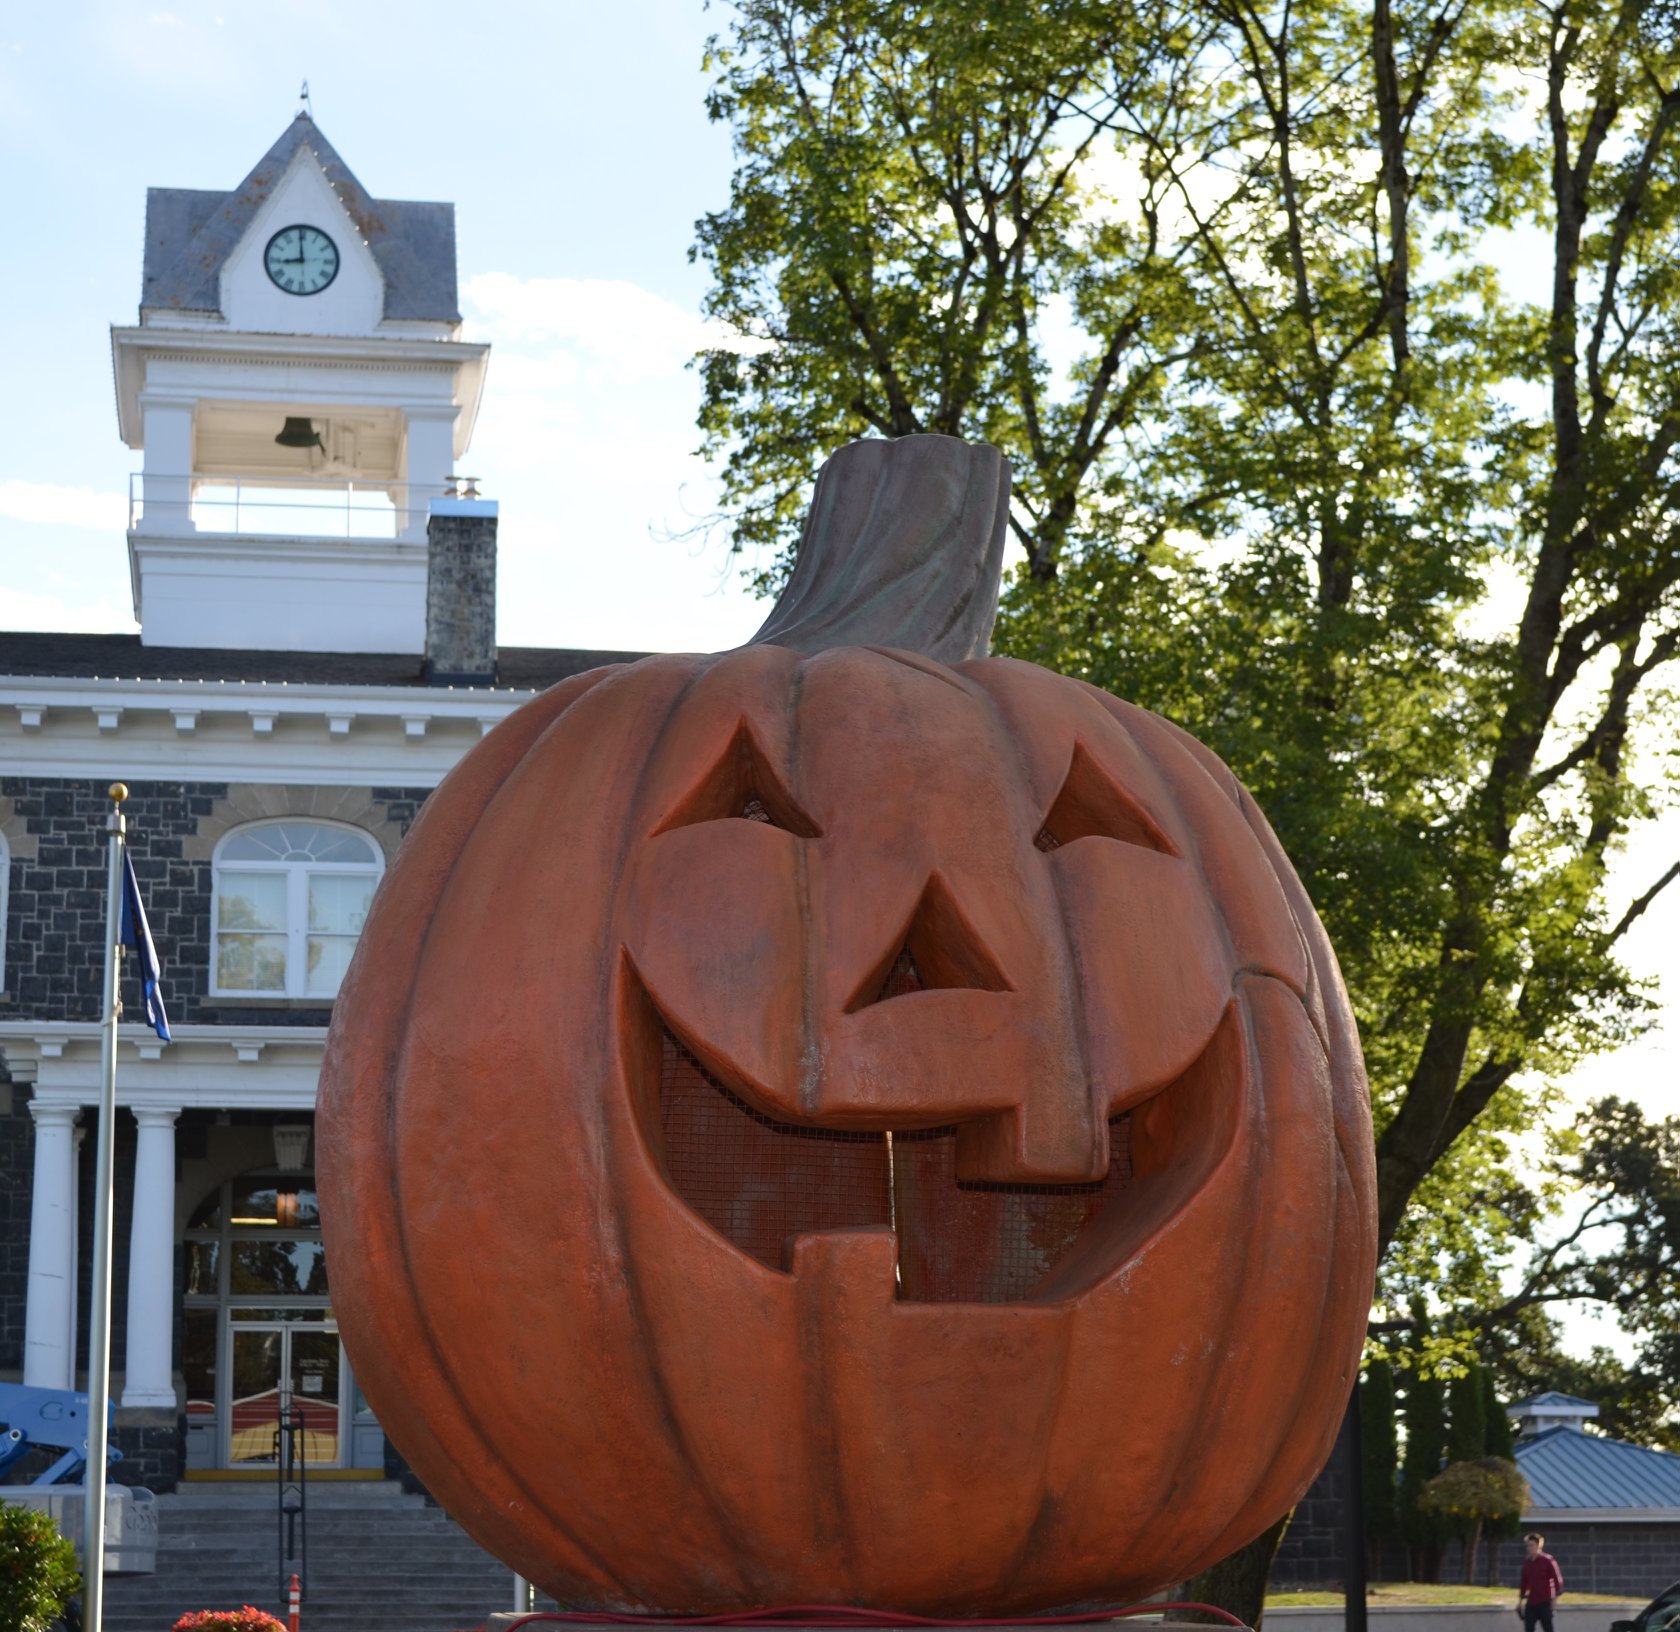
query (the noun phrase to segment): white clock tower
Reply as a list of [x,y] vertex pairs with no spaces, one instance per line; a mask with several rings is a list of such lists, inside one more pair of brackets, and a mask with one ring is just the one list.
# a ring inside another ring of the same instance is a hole
[[453,475],[471,439],[490,348],[459,339],[453,205],[371,198],[306,113],[301,113],[233,192],[154,187],[148,194],[143,292],[138,325],[111,331],[119,422],[124,441],[144,454],[131,494],[128,545],[135,610],[146,646],[422,654],[427,639],[427,520],[455,505]]

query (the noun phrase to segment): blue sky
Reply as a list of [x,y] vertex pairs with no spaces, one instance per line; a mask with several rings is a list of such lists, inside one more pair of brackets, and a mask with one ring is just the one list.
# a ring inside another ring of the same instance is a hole
[[117,438],[107,326],[136,321],[146,187],[233,188],[291,119],[307,77],[319,126],[374,196],[454,201],[466,332],[494,347],[482,415],[466,462],[502,506],[501,638],[506,642],[639,649],[713,649],[739,643],[762,621],[720,544],[670,538],[712,507],[706,469],[693,458],[698,380],[682,366],[699,341],[704,271],[687,260],[694,219],[727,197],[729,136],[704,118],[703,42],[726,15],[688,0],[466,6],[176,0],[97,0],[0,14],[0,141],[8,184],[0,289],[11,387],[0,410],[0,627],[131,629],[122,496],[140,457]]

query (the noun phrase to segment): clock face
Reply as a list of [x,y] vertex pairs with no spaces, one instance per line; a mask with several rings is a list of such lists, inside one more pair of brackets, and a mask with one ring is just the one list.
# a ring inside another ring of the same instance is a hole
[[275,285],[289,294],[304,296],[320,293],[332,283],[338,272],[340,260],[336,245],[326,233],[313,226],[299,224],[284,227],[270,238],[264,253],[264,267]]

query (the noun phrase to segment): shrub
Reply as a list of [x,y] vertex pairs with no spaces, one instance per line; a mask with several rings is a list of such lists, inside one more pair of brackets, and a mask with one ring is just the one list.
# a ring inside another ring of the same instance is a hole
[[45,1632],[81,1584],[75,1549],[61,1534],[50,1515],[28,1508],[0,1502],[0,1625],[12,1632]]
[[1449,1521],[1456,1521],[1465,1530],[1465,1582],[1473,1582],[1476,1553],[1484,1525],[1504,1522],[1521,1515],[1529,1500],[1528,1484],[1515,1462],[1488,1457],[1470,1461],[1455,1461],[1425,1485],[1419,1499],[1419,1508]]
[[246,1605],[237,1610],[206,1610],[185,1615],[174,1623],[172,1632],[285,1632],[284,1624],[275,1617],[252,1606]]

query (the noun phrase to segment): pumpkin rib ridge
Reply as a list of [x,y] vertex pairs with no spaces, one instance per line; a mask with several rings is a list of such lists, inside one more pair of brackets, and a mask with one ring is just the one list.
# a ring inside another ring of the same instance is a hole
[[[814,921],[809,853],[802,846],[795,852],[795,875],[798,892],[799,921],[803,930],[800,947],[800,1080],[797,1091],[800,1105],[809,1110],[819,1094],[820,1082],[813,1067],[818,1020],[817,978],[811,943],[811,927]],[[803,779],[803,746],[800,705],[806,687],[808,658],[795,653],[798,659],[789,675],[785,708],[788,781],[797,786]]]
[[[1236,1518],[1207,1550],[1190,1573],[1195,1573],[1214,1564],[1261,1533],[1277,1516],[1277,1504],[1267,1486],[1251,1494]],[[1312,1364],[1302,1371],[1305,1382],[1296,1399],[1310,1399],[1324,1380],[1320,1374],[1332,1349],[1330,1345],[1321,1341],[1316,1345]],[[1325,1465],[1341,1425],[1339,1415],[1329,1433],[1321,1433],[1311,1456],[1297,1454],[1295,1464],[1317,1470]],[[1325,1300],[1334,1271],[1334,1250],[1341,1231],[1341,1206],[1337,1206],[1330,1236]],[[1292,1507],[1316,1478],[1316,1470],[1297,1474],[1294,1496],[1283,1506]],[[1338,1150],[1338,1193],[1345,1185],[1350,1203],[1356,1202],[1354,1187]],[[1303,1415],[1298,1404],[1286,1427],[1292,1431]],[[1267,1516],[1255,1525],[1255,1509],[1270,1510]]]
[[[656,763],[694,689],[730,654],[714,654],[691,659],[681,682],[664,700],[655,730],[640,754],[620,808],[635,813],[634,819],[619,824],[610,869],[605,872],[603,896],[606,905],[604,929],[621,954],[628,952],[618,921],[618,902],[624,887],[633,834],[646,832],[645,810]],[[689,1489],[698,1491],[711,1518],[708,1529],[736,1544],[740,1539],[713,1497],[709,1483],[681,1424],[651,1341],[651,1326],[633,1273],[624,1274],[622,1301],[630,1324],[643,1341],[630,1352],[634,1374],[658,1405]],[[595,963],[602,989],[595,992],[596,1012],[611,1012],[621,960],[605,950]],[[598,1209],[604,1248],[610,1245],[627,1265],[633,1261],[623,1222],[615,1208]],[[603,1115],[597,1123],[598,1151],[595,1165],[598,1172],[613,1172],[619,1137],[611,1115]],[[618,1073],[625,1067],[616,1044],[610,1049],[608,1069]],[[639,1602],[651,1602],[645,1587],[634,1594]],[[663,666],[668,658],[645,659]],[[631,1135],[640,1142],[639,1128]]]
[[[1191,783],[1208,785],[1231,806],[1227,813],[1241,830],[1257,842],[1259,857],[1278,889],[1280,902],[1288,909],[1297,945],[1302,953],[1302,975],[1297,979],[1284,969],[1262,964],[1259,971],[1280,981],[1302,998],[1306,997],[1307,971],[1313,961],[1300,925],[1296,905],[1276,862],[1243,815],[1241,808],[1201,756],[1186,750],[1195,740],[1160,716],[1110,697],[1108,704],[1126,707],[1134,717],[1137,729],[1163,751],[1150,756],[1170,783],[1177,803],[1194,796]],[[1238,934],[1208,866],[1198,823],[1185,821],[1195,849],[1197,865],[1210,900],[1214,903],[1227,936],[1233,966],[1255,967],[1238,955]],[[1208,757],[1230,778],[1232,787],[1241,789],[1232,772],[1209,753]]]
[[[1238,1162],[1238,1148],[1250,1142],[1254,1128],[1265,1123],[1265,1108],[1260,1087],[1260,1054],[1252,1010],[1245,996],[1233,986],[1231,1009],[1235,1010],[1244,1064],[1244,1114],[1237,1119],[1230,1144],[1203,1181],[1202,1191],[1211,1187],[1219,1169]],[[1209,1476],[1205,1462],[1186,1465],[1199,1450],[1187,1435],[1180,1437],[1161,1499],[1163,1510],[1170,1511],[1185,1497],[1193,1494],[1197,1485]],[[1240,1271],[1229,1278],[1222,1333],[1228,1333],[1240,1316],[1234,1304],[1239,1291],[1247,1285],[1249,1267],[1253,1259],[1254,1233],[1248,1229],[1240,1232]],[[1244,1163],[1236,1210],[1241,1217],[1252,1217],[1263,1178],[1253,1163]],[[1189,1419],[1199,1423],[1218,1422],[1228,1401],[1228,1379],[1226,1392],[1215,1411],[1198,1413]],[[1209,1367],[1197,1399],[1205,1402],[1217,1379],[1213,1369]],[[1221,1477],[1218,1489],[1226,1483]]]
[[[434,1376],[459,1408],[455,1419],[462,1435],[469,1433],[482,1452],[481,1463],[500,1468],[513,1487],[523,1493],[531,1505],[594,1566],[600,1578],[617,1586],[631,1603],[641,1602],[638,1594],[578,1532],[529,1480],[518,1475],[480,1430],[460,1379],[439,1348],[434,1326],[428,1318],[420,1323],[420,1334],[432,1359]],[[579,692],[505,768],[479,810],[472,829],[478,829],[513,791],[522,773],[540,777],[539,757],[545,745],[584,692]],[[458,845],[431,909],[413,960],[416,971],[423,966],[443,904],[458,883],[463,845]],[[395,1080],[400,1084],[408,1079],[407,1062],[415,1031],[408,1023],[418,999],[417,982],[411,982],[404,1010],[403,1041]],[[398,1231],[403,1268],[417,1308],[424,1308],[406,1226]],[[401,1158],[393,1136],[388,1164],[393,1200],[393,1216],[400,1221],[407,1217],[400,1192]],[[482,1475],[465,1467],[454,1457],[462,1489],[473,1490]],[[614,666],[609,679],[621,679],[644,665]]]
[[[670,1431],[670,1442],[687,1473],[690,1487],[700,1494],[714,1531],[729,1543],[735,1559],[744,1557],[748,1549],[734,1519],[719,1502],[682,1422],[658,1357],[653,1330],[634,1274],[624,1275],[624,1295],[630,1321],[643,1340],[630,1355],[636,1373],[657,1402]],[[620,824],[618,843],[605,896],[609,904],[606,928],[621,952],[629,952],[618,920],[633,836],[647,829],[643,816],[661,746],[668,741],[696,687],[735,654],[725,652],[697,662],[667,702],[657,728],[639,760],[637,772],[623,807],[637,814],[636,819]],[[597,1012],[612,1012],[619,959],[607,956],[598,960],[603,990],[596,993]],[[612,1116],[600,1120],[601,1154],[599,1171],[613,1171],[620,1135]],[[630,1263],[623,1221],[611,1210],[606,1216],[614,1243]],[[628,1113],[634,1141],[646,1153],[633,1111]],[[625,1066],[616,1047],[612,1050],[612,1068],[621,1072]],[[798,666],[798,654],[789,653]]]
[[1066,1401],[1066,1384],[1072,1355],[1072,1324],[1077,1318],[1076,1311],[1070,1311],[1069,1319],[1065,1320],[1057,1348],[1058,1362],[1055,1386],[1050,1391],[1051,1404],[1048,1423],[1040,1445],[1038,1478],[1036,1484],[1034,1511],[1031,1522],[1024,1528],[1021,1540],[1001,1578],[1005,1581],[1020,1573],[1038,1546],[1042,1528],[1060,1504],[1050,1488],[1050,1464]]
[[906,649],[874,645],[865,645],[857,648],[896,663],[953,687],[966,695],[972,695],[969,688],[963,685],[960,677],[965,663],[986,659],[964,659],[964,665],[950,666],[942,664],[924,654]]
[[[1314,1341],[1308,1364],[1293,1371],[1296,1385],[1286,1409],[1281,1405],[1262,1419],[1271,1429],[1268,1447],[1260,1461],[1267,1471],[1221,1536],[1217,1558],[1253,1538],[1233,1539],[1256,1509],[1270,1507],[1280,1458],[1303,1415],[1303,1402],[1312,1399],[1319,1369],[1335,1351],[1335,1344],[1324,1335],[1324,1316],[1331,1302],[1331,1283],[1339,1221],[1336,1188],[1334,1181],[1323,1220],[1308,1251],[1322,1247],[1327,1272],[1311,1282],[1313,1311],[1309,1318],[1301,1301],[1311,1295],[1304,1291],[1295,1303],[1295,1318],[1285,1323],[1291,1331],[1312,1333]],[[1298,1011],[1314,1044],[1319,1038],[1292,987],[1273,976],[1252,976],[1273,984],[1294,1013]],[[1332,1144],[1332,1181],[1341,1162],[1340,1148]],[[1333,1098],[1334,1086],[1329,1080],[1333,1062],[1325,1052],[1327,1091]],[[1269,1227],[1254,1232],[1254,1244],[1276,1233]],[[1324,1458],[1309,1458],[1313,1468],[1305,1477],[1309,1484]],[[1277,1514],[1273,1510],[1252,1531],[1257,1535]],[[1303,1460],[1299,1453],[1288,1459],[1298,1466]],[[1262,1213],[1269,1225],[1275,1222],[1270,1213]]]
[[[1251,1167],[1241,1166],[1238,1154],[1245,1130],[1262,1112],[1256,1101],[1252,1061],[1255,1053],[1240,995],[1233,993],[1214,1036],[1234,1023],[1238,1045],[1246,1067],[1242,1074],[1244,1110],[1233,1118],[1231,1136],[1225,1148],[1202,1174],[1193,1194],[1141,1242],[1134,1246],[1125,1261],[1081,1298],[1074,1317],[1078,1319],[1111,1281],[1146,1266],[1151,1255],[1167,1246],[1176,1230],[1185,1225],[1186,1215],[1217,1190],[1219,1177],[1235,1164],[1240,1166],[1236,1200],[1220,1204],[1245,1217],[1251,1210],[1251,1193],[1257,1179]],[[1199,1450],[1183,1435],[1153,1471],[1152,1478],[1160,1492],[1158,1510],[1163,1515],[1174,1512],[1180,1490],[1186,1483],[1185,1462]],[[1214,1284],[1221,1319],[1204,1322],[1205,1330],[1225,1332],[1235,1319],[1232,1304],[1245,1280],[1241,1274],[1232,1274]],[[1219,1380],[1213,1367],[1206,1367],[1191,1399],[1183,1405],[1184,1420],[1197,1423],[1207,1422],[1215,1413],[1208,1409],[1209,1396]],[[1245,1234],[1240,1243],[1241,1263],[1247,1265],[1249,1245]],[[1099,1476],[1085,1471],[1086,1483]]]
[[[1240,1546],[1247,1546],[1277,1515],[1273,1493],[1264,1486],[1253,1493],[1241,1513],[1208,1552],[1208,1563],[1213,1563]],[[1348,1205],[1357,1205],[1356,1193],[1340,1151],[1337,1151],[1337,1192],[1326,1259],[1326,1304],[1331,1293],[1331,1279],[1336,1261],[1336,1245],[1342,1234],[1342,1193],[1345,1189]],[[1315,1471],[1303,1472],[1292,1483],[1295,1493],[1285,1506],[1295,1506],[1327,1461],[1342,1424],[1338,1416],[1331,1430],[1320,1433],[1311,1456],[1296,1454],[1297,1466],[1308,1466]],[[1311,1364],[1304,1369],[1304,1382],[1299,1398],[1311,1398],[1337,1379],[1323,1374],[1334,1359],[1334,1346],[1321,1340],[1315,1346]],[[1271,1515],[1255,1527],[1253,1517],[1257,1508],[1273,1508]],[[1298,1407],[1289,1424],[1298,1424],[1302,1413]],[[1347,1367],[1336,1362],[1337,1374]]]
[[[409,973],[404,1000],[399,1005],[401,1020],[396,1020],[396,1009],[391,1010],[391,1023],[400,1028],[396,1034],[404,1040],[395,1048],[392,1066],[384,1075],[389,1087],[386,1100],[385,1172],[391,1205],[382,1224],[369,1233],[387,1240],[402,1268],[401,1283],[406,1283],[408,1312],[405,1320],[401,1310],[393,1314],[397,1324],[409,1326],[408,1342],[422,1344],[432,1359],[431,1369],[437,1382],[463,1407],[460,1391],[437,1349],[432,1323],[425,1315],[405,1230],[390,1230],[389,1221],[402,1219],[401,1199],[396,1190],[399,1168],[394,1136],[396,1104],[406,1077],[407,1041],[415,999],[415,977],[428,944],[438,905],[453,882],[460,858],[461,842],[459,838],[448,846],[449,859],[427,892],[430,906],[418,942],[410,943],[407,961]],[[525,706],[531,709],[544,702],[560,704],[558,711],[545,718],[543,726],[516,752],[490,760],[500,772],[487,796],[476,801],[477,809],[464,828],[469,833],[501,794],[508,771],[521,765],[557,722],[582,697],[623,668],[615,664],[600,672],[575,678],[582,683],[562,701],[551,692]],[[599,1580],[624,1587],[610,1567],[557,1515],[549,1513],[545,1502],[534,1503],[538,1511],[545,1513]],[[441,804],[432,804],[433,821],[420,836],[420,845],[410,852],[418,858],[441,846],[430,839],[430,826],[446,815],[454,814],[456,796],[452,788]],[[424,1429],[440,1459],[454,1464],[461,1483],[469,1489],[474,1481],[455,1455],[428,1429]],[[483,786],[482,779],[475,784],[464,780],[456,786],[464,790],[467,804],[474,803],[473,797]],[[524,1481],[509,1475],[515,1488],[532,1494]],[[473,1429],[482,1451],[491,1449]],[[408,1414],[401,1411],[390,1413],[393,1418],[400,1419]],[[557,693],[573,684],[569,682],[553,689]],[[396,1237],[394,1244],[388,1241],[393,1232]],[[359,1057],[363,1049],[358,1045],[355,1050]],[[414,825],[419,829],[423,816]]]
[[[461,1382],[439,1348],[431,1320],[420,1321],[420,1335],[431,1358],[433,1374],[459,1407],[454,1430],[471,1435],[481,1451],[480,1465],[498,1466],[514,1488],[524,1493],[532,1506],[591,1563],[601,1579],[617,1585],[632,1603],[638,1597],[616,1571],[609,1568],[597,1549],[587,1543],[528,1480],[508,1467],[479,1429],[472,1409],[462,1390]],[[578,697],[572,699],[504,770],[480,808],[472,826],[480,826],[507,793],[510,781],[533,760]],[[423,964],[442,905],[457,880],[462,849],[458,844],[434,901],[413,960],[416,970]],[[416,983],[411,981],[404,1009],[403,1039],[394,1080],[400,1085],[408,1079],[406,1064],[413,1034],[410,1024],[418,994]],[[402,1266],[417,1308],[424,1308],[406,1226],[397,1230]],[[392,1194],[392,1217],[401,1223],[407,1217],[400,1190],[401,1158],[393,1137],[388,1165]],[[469,1472],[460,1459],[451,1457],[464,1487],[472,1490],[481,1473]],[[620,674],[625,666],[613,666]]]
[[[1057,871],[1048,869],[1050,892],[1061,928],[1063,990],[1071,992],[1070,1004],[1087,1100],[1087,1116],[1103,1123],[1102,1134],[1105,1148],[1111,1138],[1107,1113],[1107,1096],[1099,1096],[1089,1038],[1089,1025],[1082,966],[1067,897]],[[1017,767],[1022,787],[1032,790],[1032,767],[1023,749],[1023,733],[1012,728],[1015,723],[1010,711],[988,682],[993,676],[1007,684],[1008,673],[991,667],[1004,659],[980,658],[967,660],[961,671],[984,700],[991,736],[1003,742],[1007,759]],[[1032,843],[1032,829],[1043,813],[1034,809],[1028,812],[1028,842]]]
[[1163,742],[1151,728],[1164,722],[1161,716],[1081,682],[1094,696],[1110,719],[1118,726],[1157,772],[1170,795],[1188,841],[1189,853],[1183,858],[1193,863],[1204,894],[1215,906],[1218,925],[1223,935],[1228,962],[1234,971],[1240,964],[1236,937],[1208,865],[1200,826],[1184,803],[1184,791],[1176,766],[1162,749],[1173,750],[1179,746],[1170,736]]
[[[738,1563],[750,1553],[750,1539],[716,1498],[663,1371],[658,1330],[650,1318],[637,1275],[627,1270],[622,1279],[624,1302],[631,1327],[640,1341],[634,1352],[642,1358],[638,1366],[667,1434],[688,1474],[690,1487],[700,1492],[729,1551],[726,1556]],[[634,1109],[630,1108],[620,1118],[606,1117],[601,1122],[603,1171],[617,1171],[621,1121],[627,1123],[640,1155],[658,1172]],[[627,997],[621,985],[627,968],[641,980],[629,948],[619,945],[619,958],[602,960],[616,966],[605,1012],[616,1013]],[[618,1102],[624,1107],[634,1107],[637,1086],[623,1080],[630,1067],[621,1048],[614,1048],[610,1069],[615,1077]],[[634,1221],[626,1235],[624,1223],[614,1217],[615,1234],[626,1266],[637,1261],[639,1254],[632,1252]],[[747,1254],[739,1253],[757,1268],[764,1268]],[[650,996],[648,1002],[656,1014],[660,1012]],[[736,1575],[737,1587],[744,1587],[744,1580]],[[736,1253],[734,1244],[720,1237]],[[655,1608],[681,1608],[655,1604]]]

